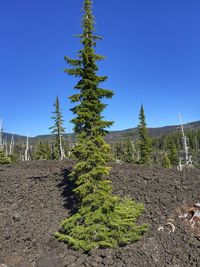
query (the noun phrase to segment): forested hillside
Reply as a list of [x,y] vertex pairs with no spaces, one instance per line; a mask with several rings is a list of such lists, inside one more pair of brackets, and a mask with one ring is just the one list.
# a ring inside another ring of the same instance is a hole
[[[138,135],[137,127],[134,128],[133,128],[117,131],[111,131],[107,134],[106,139],[109,142],[115,141],[119,141],[120,139],[124,139],[129,138],[134,140],[137,139]],[[148,128],[149,136],[154,137],[160,136],[164,134],[167,134],[180,131],[180,125],[174,125],[170,126],[158,127],[152,128]],[[40,141],[48,142],[52,142],[53,140],[53,135],[51,134],[47,134],[45,135],[39,135],[34,137],[30,137],[29,139],[32,144],[36,143]],[[14,134],[15,138],[16,142],[20,143],[25,142],[27,137],[22,135],[8,133],[4,132],[4,138],[8,141],[12,140],[11,139],[13,134]],[[185,130],[196,130],[200,129],[200,121],[194,121],[196,122],[191,122],[183,125]],[[63,135],[65,139],[70,139],[74,141],[75,140],[75,136],[72,132],[71,134],[67,133]]]
[[[177,165],[179,162],[179,158],[183,153],[183,143],[181,129],[179,125],[173,125],[175,126],[170,126],[155,128],[148,128],[148,133],[151,138],[152,148],[152,164],[165,165],[165,156],[169,157],[172,165]],[[140,157],[139,155],[138,140],[139,136],[138,127],[126,130],[109,132],[106,137],[107,142],[111,145],[112,151],[112,161],[118,160],[124,162],[138,163]],[[57,157],[55,152],[56,148],[55,137],[52,133],[51,135],[42,135],[28,138],[30,159],[53,159]],[[200,161],[200,121],[185,124],[184,127],[185,133],[188,139],[189,152],[192,157],[194,163],[198,165]],[[4,150],[9,154],[12,137],[14,138],[14,145],[11,158],[15,160],[21,160],[25,152],[27,139],[27,136],[14,135],[7,133],[3,133],[3,139],[7,141],[4,144]],[[71,158],[71,150],[76,141],[75,134],[63,134],[63,147],[67,158]]]

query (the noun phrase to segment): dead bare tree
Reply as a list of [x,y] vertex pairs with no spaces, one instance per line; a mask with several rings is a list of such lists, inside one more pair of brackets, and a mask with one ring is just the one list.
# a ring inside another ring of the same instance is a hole
[[62,135],[60,131],[59,136],[59,142],[60,156],[60,160],[62,160],[66,157],[65,154],[63,147],[63,144]]
[[179,112],[178,115],[180,122],[181,129],[182,135],[182,141],[184,152],[184,158],[185,164],[183,165],[192,165],[191,155],[189,155],[188,137],[185,134],[183,125],[182,120]]
[[7,144],[7,138],[3,139],[3,120],[1,117],[0,124],[0,150],[4,150],[5,148],[5,152],[6,156],[8,155]]
[[10,142],[9,153],[10,156],[12,154],[14,150],[14,144],[15,146],[14,140],[14,136],[13,134]]
[[8,156],[8,149],[7,136],[3,141],[3,146],[5,151],[5,155]]
[[3,150],[3,120],[1,117],[0,124],[0,149]]
[[26,147],[24,157],[24,161],[29,161],[30,159],[29,152],[28,154],[29,150],[29,138],[27,134]]

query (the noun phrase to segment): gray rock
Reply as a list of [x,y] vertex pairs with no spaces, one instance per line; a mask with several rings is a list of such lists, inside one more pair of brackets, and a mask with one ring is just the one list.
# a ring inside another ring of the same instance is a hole
[[19,212],[14,212],[13,215],[13,217],[12,217],[15,222],[20,220],[20,216],[21,217]]
[[60,258],[56,255],[48,255],[41,257],[36,263],[35,267],[63,267],[65,266],[61,259],[62,258]]
[[7,267],[5,260],[2,258],[0,258],[0,267]]

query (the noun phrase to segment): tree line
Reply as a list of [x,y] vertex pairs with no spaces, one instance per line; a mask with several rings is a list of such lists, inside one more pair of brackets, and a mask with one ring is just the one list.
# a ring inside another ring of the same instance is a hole
[[[127,138],[123,138],[115,142],[111,142],[112,153],[112,157],[115,161],[120,162],[132,163],[139,164],[158,165],[166,167],[178,166],[180,159],[184,157],[183,143],[182,136],[181,132],[177,131],[172,133],[162,134],[156,137],[149,137],[150,141],[149,149],[148,147],[149,155],[148,160],[142,157],[141,151],[140,138],[136,139]],[[187,130],[186,135],[188,139],[189,153],[191,157],[193,165],[197,167],[200,166],[200,128],[195,130]]]
[[[178,165],[181,157],[183,157],[183,143],[181,131],[177,130],[176,132],[164,134],[154,137],[149,135],[145,115],[144,106],[141,105],[138,121],[138,138],[122,138],[116,141],[111,141],[110,160],[120,163],[122,162],[139,164],[154,165],[159,165],[167,168]],[[65,129],[63,126],[63,118],[58,96],[57,96],[54,105],[55,109],[52,118],[54,121],[54,125],[50,128],[54,137],[53,141],[39,141],[36,143],[30,143],[28,150],[29,160],[53,160],[75,158],[71,152],[76,142],[70,137],[64,137]],[[9,163],[24,160],[24,156],[26,148],[26,142],[15,142],[13,135],[9,142],[2,144],[0,150],[0,163]],[[200,166],[200,129],[186,130],[186,135],[188,139],[189,152],[192,158],[194,166]]]

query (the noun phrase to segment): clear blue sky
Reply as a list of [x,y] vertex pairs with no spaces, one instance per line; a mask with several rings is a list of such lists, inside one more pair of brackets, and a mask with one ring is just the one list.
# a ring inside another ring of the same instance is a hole
[[[174,124],[178,124],[177,112],[181,113],[184,122],[199,120],[200,116],[199,102],[200,94],[200,0],[195,0],[98,0],[94,0],[94,12],[97,24],[97,33],[105,38],[97,44],[97,51],[107,57],[105,61],[100,64],[100,74],[109,75],[104,87],[114,90],[115,96],[107,102],[109,104],[104,114],[106,119],[116,121],[110,130],[117,130],[135,127],[138,122],[138,115],[141,103],[143,103],[147,119],[148,126],[154,127]],[[27,134],[31,136],[49,133],[49,127],[53,122],[51,118],[56,95],[59,96],[67,133],[73,127],[69,122],[72,117],[70,110],[71,106],[68,96],[73,95],[73,87],[77,81],[73,78],[66,75],[62,70],[67,66],[63,59],[65,55],[73,57],[80,47],[79,40],[72,35],[81,32],[80,24],[82,0],[2,0],[0,10],[0,115],[4,120],[4,131],[22,134]]]

